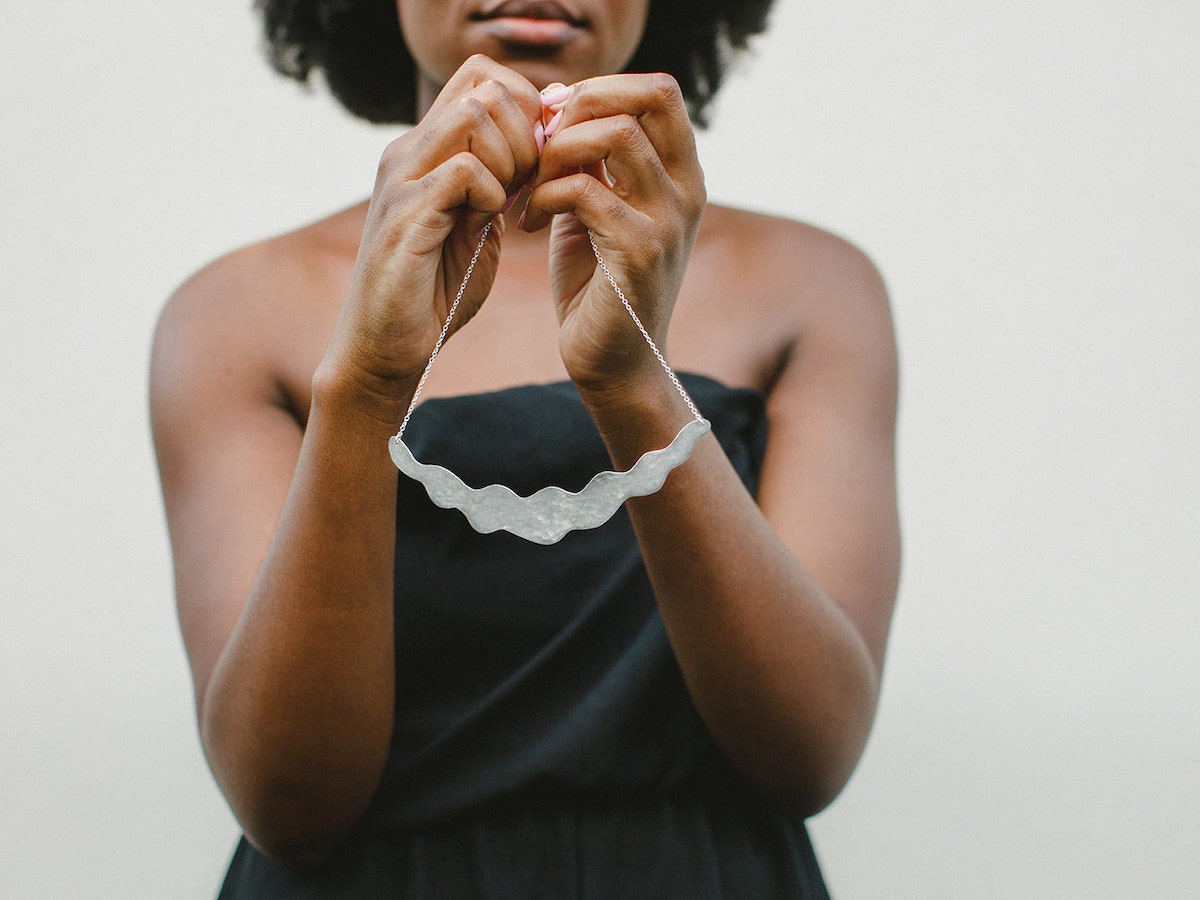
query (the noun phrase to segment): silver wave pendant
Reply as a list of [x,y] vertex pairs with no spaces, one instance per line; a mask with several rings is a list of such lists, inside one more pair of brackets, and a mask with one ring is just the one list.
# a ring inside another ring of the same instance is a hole
[[652,494],[659,490],[670,473],[689,458],[698,440],[712,429],[710,422],[704,419],[695,419],[686,424],[667,448],[645,452],[626,472],[605,471],[595,475],[582,490],[574,494],[556,486],[548,486],[527,497],[521,497],[504,485],[494,484],[477,489],[467,486],[458,476],[441,466],[424,464],[417,460],[398,434],[389,440],[389,453],[399,470],[423,485],[431,501],[439,507],[461,511],[475,530],[484,534],[504,530],[531,542],[547,545],[559,542],[569,531],[595,528],[608,521],[628,498]]

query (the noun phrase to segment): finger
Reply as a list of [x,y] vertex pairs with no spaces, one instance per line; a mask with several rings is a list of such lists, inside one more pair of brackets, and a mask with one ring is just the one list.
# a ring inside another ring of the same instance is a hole
[[440,93],[430,111],[435,112],[445,105],[453,103],[456,97],[472,94],[480,98],[492,113],[494,119],[513,149],[516,176],[507,183],[510,193],[526,182],[536,169],[540,149],[530,130],[541,118],[541,105],[540,94],[530,81],[518,72],[500,64],[483,54],[475,54],[463,63]]
[[563,105],[559,131],[589,119],[601,119],[618,115],[635,115],[666,171],[672,171],[678,167],[696,165],[695,139],[683,96],[676,80],[667,74],[631,74],[627,73],[587,79],[572,86],[570,95]]
[[[639,197],[649,201],[660,201],[675,194],[675,187],[638,119],[632,115],[623,114],[602,119],[588,120],[558,131],[547,145],[540,162],[535,186],[585,168],[602,180],[605,169],[613,181],[606,180],[620,196],[633,202]],[[603,164],[603,169],[597,170],[597,163]]]
[[455,226],[468,235],[474,234],[499,213],[505,202],[505,189],[492,172],[473,154],[464,151],[455,155],[424,176],[416,183],[397,193],[382,211],[381,225],[385,230],[398,236],[401,245],[412,254],[419,255],[437,251]]
[[534,232],[549,224],[554,215],[570,212],[575,214],[584,226],[599,235],[642,233],[649,223],[649,217],[635,209],[597,178],[587,172],[577,172],[537,185],[531,194],[521,226],[525,231]]
[[539,92],[523,75],[500,64],[483,54],[475,54],[463,63],[443,88],[429,110],[434,111],[487,82],[494,81],[504,85],[522,111],[531,128],[541,115],[541,101]]
[[503,136],[513,154],[514,172],[507,183],[510,188],[515,188],[525,183],[536,169],[539,161],[540,151],[531,129],[532,125],[526,106],[519,102],[506,83],[493,79],[482,83],[472,92],[472,96],[477,97],[488,111],[492,120]]
[[522,110],[504,84],[490,80],[452,102],[445,102],[436,112],[431,111],[416,129],[394,142],[386,151],[382,171],[389,180],[405,181],[423,176],[457,152],[465,151],[475,153],[503,184],[520,186],[537,167],[538,149]]
[[446,117],[451,120],[443,127],[448,134],[447,139],[454,151],[464,150],[477,156],[503,185],[520,184],[533,171],[538,159],[535,144],[525,124],[516,125],[507,114],[512,109],[494,108],[487,99],[474,93],[458,101]]
[[435,184],[440,181],[445,183],[443,194],[451,204],[451,209],[460,209],[464,214],[463,225],[474,232],[479,230],[491,219],[499,215],[506,201],[505,187],[485,165],[473,153],[463,152],[450,159],[432,174]]

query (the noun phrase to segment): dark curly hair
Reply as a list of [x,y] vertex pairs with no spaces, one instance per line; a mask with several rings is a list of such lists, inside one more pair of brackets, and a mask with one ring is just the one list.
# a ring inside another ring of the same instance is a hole
[[[349,112],[376,123],[413,123],[416,117],[416,67],[400,32],[396,0],[255,0],[255,8],[262,14],[268,59],[278,72],[304,83],[314,69],[321,69],[332,92]],[[671,73],[679,83],[694,122],[702,128],[706,123],[705,111],[723,81],[727,65],[734,54],[747,46],[748,39],[764,30],[773,0],[651,0],[645,34],[627,71]]]

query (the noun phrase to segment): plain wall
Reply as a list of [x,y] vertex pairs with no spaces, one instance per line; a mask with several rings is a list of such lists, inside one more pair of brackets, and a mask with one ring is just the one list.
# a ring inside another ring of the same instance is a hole
[[[712,199],[809,220],[856,240],[884,271],[893,299],[903,364],[899,464],[905,536],[904,574],[877,726],[855,780],[812,828],[830,885],[839,898],[1200,896],[1200,565],[1200,362],[1200,4],[1189,2],[780,2],[772,31],[732,77],[701,148]],[[0,289],[5,294],[0,345],[0,896],[27,898],[212,897],[237,832],[199,754],[186,667],[174,617],[168,549],[147,425],[146,374],[150,333],[162,300],[194,268],[239,245],[298,225],[367,196],[380,150],[397,131],[354,123],[329,100],[274,77],[260,60],[249,0],[221,4],[107,0],[4,1],[0,46]]]

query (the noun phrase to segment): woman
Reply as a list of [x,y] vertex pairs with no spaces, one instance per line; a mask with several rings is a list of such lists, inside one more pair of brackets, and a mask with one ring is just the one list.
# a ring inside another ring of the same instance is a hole
[[[850,245],[806,225],[707,205],[687,109],[698,115],[720,79],[721,34],[738,45],[762,23],[766,4],[712,10],[640,0],[267,2],[263,5],[278,64],[300,77],[319,64],[346,105],[375,120],[415,116],[417,125],[385,148],[370,202],[219,260],[190,279],[168,303],[155,338],[151,408],[175,559],[179,615],[192,669],[203,749],[244,832],[223,897],[720,897],[825,896],[802,820],[836,796],[858,760],[873,717],[899,564],[893,454],[896,368],[887,298],[874,268]],[[542,547],[505,533],[477,534],[457,510],[436,508],[417,483],[399,476],[387,453],[477,246],[482,249],[405,439],[419,460],[444,464],[474,486],[498,481],[525,495],[550,482],[575,491],[600,469],[627,470],[644,452],[665,447],[692,416],[612,289],[619,285],[657,346],[664,347],[712,429],[655,494],[631,499],[608,523]]]

